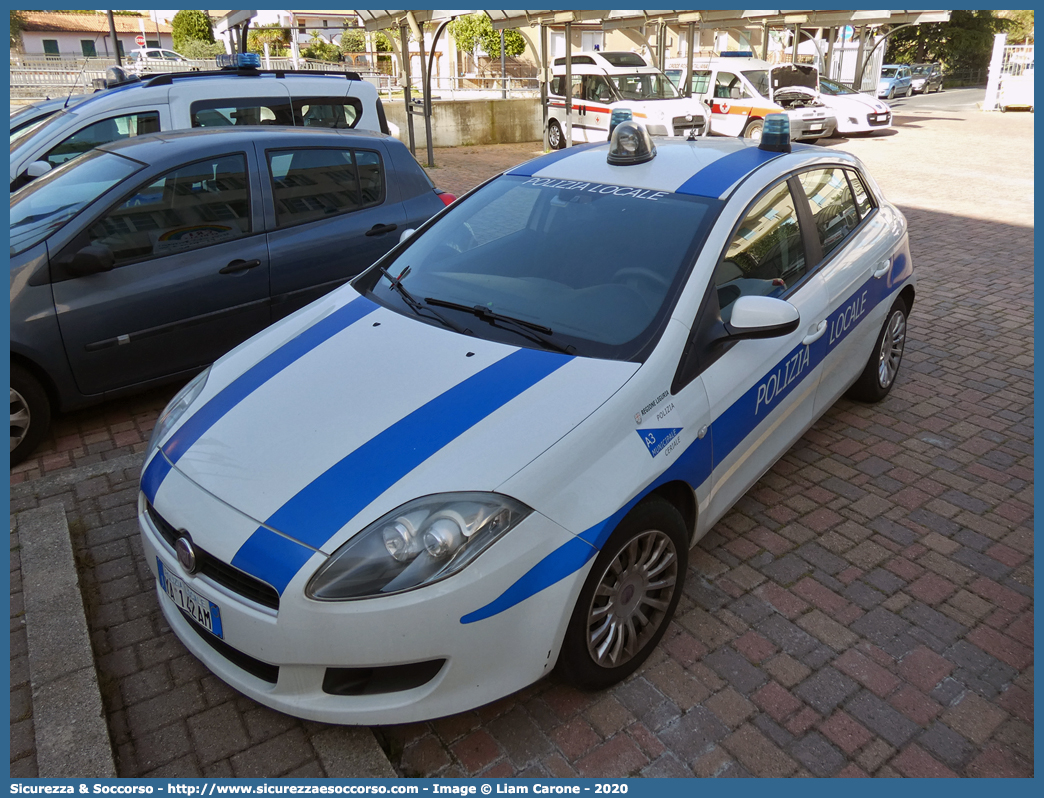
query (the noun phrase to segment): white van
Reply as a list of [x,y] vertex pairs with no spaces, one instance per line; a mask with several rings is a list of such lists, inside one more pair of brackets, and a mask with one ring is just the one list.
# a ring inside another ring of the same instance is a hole
[[[818,70],[812,65],[774,64],[751,57],[717,57],[694,60],[691,95],[706,100],[711,106],[711,134],[728,136],[742,136],[756,140],[760,139],[765,116],[774,113],[786,113],[790,120],[791,139],[813,141],[833,134],[836,129],[836,116],[820,100],[818,88]],[[672,59],[668,64],[667,75],[679,86],[684,85],[685,59]]]
[[[608,140],[613,110],[622,109],[630,111],[632,118],[643,124],[651,136],[686,137],[707,135],[709,110],[698,98],[683,98],[668,78],[657,69],[648,65],[640,55],[628,52],[584,52],[573,55],[571,61],[572,143]],[[565,57],[555,59],[548,101],[548,144],[553,149],[560,149],[566,145]]]
[[375,87],[355,73],[311,73],[241,67],[207,72],[182,72],[126,79],[54,114],[41,125],[10,141],[10,175],[12,192],[39,175],[102,144],[129,137],[162,131],[217,126],[270,125],[311,126],[394,132],[389,125]]

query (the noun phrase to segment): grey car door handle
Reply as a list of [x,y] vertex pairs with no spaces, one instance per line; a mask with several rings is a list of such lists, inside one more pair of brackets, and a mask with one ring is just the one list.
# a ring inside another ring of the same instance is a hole
[[221,274],[229,274],[241,272],[255,267],[261,265],[260,259],[248,260],[238,259],[232,261],[218,271]]
[[397,224],[376,224],[364,234],[367,236],[373,236],[380,235],[397,230]]

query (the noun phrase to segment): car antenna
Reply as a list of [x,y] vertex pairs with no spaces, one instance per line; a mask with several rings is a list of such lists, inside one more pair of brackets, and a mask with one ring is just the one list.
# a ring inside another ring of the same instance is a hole
[[[67,108],[72,94],[85,70],[90,58],[86,57],[83,66],[78,74],[76,79],[70,87],[70,91],[63,105],[63,109]],[[98,34],[94,40],[95,46],[101,34]]]

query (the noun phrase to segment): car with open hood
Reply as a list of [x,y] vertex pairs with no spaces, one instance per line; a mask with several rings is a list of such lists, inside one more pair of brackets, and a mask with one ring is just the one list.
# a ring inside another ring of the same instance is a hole
[[179,639],[218,676],[255,700],[292,715],[333,723],[404,723],[461,712],[503,697],[558,669],[572,684],[602,688],[631,674],[659,643],[685,587],[689,550],[842,393],[869,402],[883,399],[896,382],[915,290],[906,221],[852,154],[791,143],[785,115],[769,115],[761,144],[735,139],[654,139],[634,120],[618,124],[611,141],[550,153],[492,178],[415,231],[356,280],[282,320],[225,356],[185,387],[159,418],[146,452],[137,517],[164,616]]
[[[796,140],[813,141],[833,134],[836,127],[835,116],[822,100],[817,89],[818,72],[814,66],[785,64],[773,65],[742,52],[736,55],[694,60],[691,81],[691,93],[711,105],[711,133],[715,135],[738,136],[759,140],[766,116],[773,113],[785,113],[789,119],[791,135]],[[666,73],[680,86],[684,85],[685,75],[684,59],[672,59]]]

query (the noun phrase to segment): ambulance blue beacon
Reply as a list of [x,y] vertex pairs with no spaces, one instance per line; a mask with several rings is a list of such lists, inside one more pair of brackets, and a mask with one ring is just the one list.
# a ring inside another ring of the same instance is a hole
[[785,115],[768,117],[760,144],[738,139],[656,140],[634,120],[618,124],[610,141],[553,152],[491,179],[420,227],[357,279],[272,326],[220,359],[177,394],[155,425],[142,476],[138,519],[163,612],[180,640],[221,679],[263,704],[302,718],[345,724],[402,723],[462,712],[526,687],[554,669],[583,689],[602,689],[634,671],[657,645],[677,607],[692,547],[842,394],[864,401],[881,401],[897,380],[915,288],[906,221],[852,154],[791,143]]

